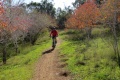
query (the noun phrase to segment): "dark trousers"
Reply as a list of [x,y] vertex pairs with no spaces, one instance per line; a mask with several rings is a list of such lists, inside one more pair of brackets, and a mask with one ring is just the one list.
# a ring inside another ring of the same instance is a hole
[[57,42],[56,36],[53,36],[52,39],[53,42],[52,43],[53,48],[56,44]]

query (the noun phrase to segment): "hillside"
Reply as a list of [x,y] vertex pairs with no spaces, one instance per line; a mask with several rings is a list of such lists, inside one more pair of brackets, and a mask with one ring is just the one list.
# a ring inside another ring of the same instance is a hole
[[[60,37],[62,38],[64,42],[62,43],[60,48],[61,52],[60,52],[63,57],[62,59],[65,60],[66,64],[66,68],[70,71],[74,78],[73,80],[119,80],[120,78],[120,71],[116,56],[114,53],[113,44],[112,35],[111,37],[110,32],[108,28],[94,28],[92,32],[92,38],[89,40],[87,40],[84,36],[84,32],[79,30],[67,30],[61,33],[62,36]],[[120,40],[119,42],[119,47],[120,45]]]

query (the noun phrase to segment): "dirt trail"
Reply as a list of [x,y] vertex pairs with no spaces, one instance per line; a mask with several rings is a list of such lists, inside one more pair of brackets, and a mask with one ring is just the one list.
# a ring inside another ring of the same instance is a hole
[[41,58],[39,60],[36,66],[35,73],[33,77],[33,80],[70,80],[70,78],[65,72],[64,68],[59,67],[61,66],[61,64],[60,59],[58,55],[59,53],[59,49],[58,48],[61,43],[61,41],[59,38],[58,41],[56,48],[53,50],[52,49],[45,51]]

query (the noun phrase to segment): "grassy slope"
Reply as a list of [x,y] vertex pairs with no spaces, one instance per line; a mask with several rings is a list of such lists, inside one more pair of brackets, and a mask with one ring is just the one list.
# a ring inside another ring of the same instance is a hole
[[[61,36],[64,41],[61,46],[61,55],[65,55],[66,56],[62,59],[66,58],[69,59],[65,62],[68,64],[67,68],[71,71],[74,76],[74,79],[77,80],[120,80],[120,70],[117,64],[115,56],[113,52],[113,50],[110,41],[111,41],[111,37],[108,37],[102,36],[102,33],[105,34],[104,32],[106,32],[109,30],[98,29],[97,28],[93,30],[93,34],[95,37],[89,41],[83,39],[84,36],[79,31],[77,32],[73,31],[75,30],[69,31],[67,31],[60,34],[63,36]],[[100,35],[103,37],[97,37],[100,36]]]
[[42,41],[41,41],[40,37],[36,43],[37,45],[32,46],[29,44],[28,44],[23,47],[22,45],[21,49],[22,49],[20,54],[17,55],[12,57],[7,60],[7,64],[2,66],[0,66],[0,80],[30,80],[32,76],[34,68],[34,64],[41,55],[43,51],[50,47],[50,40],[48,38],[44,37],[42,37]]

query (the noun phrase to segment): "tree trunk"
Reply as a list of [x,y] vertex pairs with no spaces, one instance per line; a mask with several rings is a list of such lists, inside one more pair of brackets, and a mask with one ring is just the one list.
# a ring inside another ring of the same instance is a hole
[[16,55],[18,52],[18,46],[17,41],[14,43]]
[[114,51],[118,59],[118,63],[120,67],[120,56],[118,46],[117,34],[116,31],[115,26],[113,27],[113,31],[114,43]]
[[[113,32],[114,42],[114,51],[117,56],[118,60],[118,63],[120,67],[120,56],[118,46],[118,42],[116,29],[117,23],[117,12],[115,10],[114,12],[113,25],[113,30],[112,28]],[[116,5],[114,5],[115,7],[116,10]],[[116,3],[115,2],[115,4],[116,4]]]
[[90,40],[91,36],[92,28],[91,27],[87,27],[86,30],[87,39]]
[[6,64],[6,59],[7,55],[6,57],[7,52],[6,51],[6,47],[4,47],[2,53],[3,51],[3,64]]
[[18,51],[18,48],[17,47],[15,49],[17,55]]
[[36,44],[35,43],[35,38],[33,38],[31,42],[32,45]]

